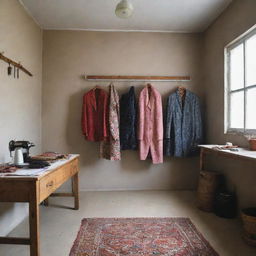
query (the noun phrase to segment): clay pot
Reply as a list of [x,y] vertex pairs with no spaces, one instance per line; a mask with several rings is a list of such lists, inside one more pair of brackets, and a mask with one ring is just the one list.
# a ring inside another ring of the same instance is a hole
[[256,139],[251,139],[249,140],[250,150],[255,151],[256,151]]

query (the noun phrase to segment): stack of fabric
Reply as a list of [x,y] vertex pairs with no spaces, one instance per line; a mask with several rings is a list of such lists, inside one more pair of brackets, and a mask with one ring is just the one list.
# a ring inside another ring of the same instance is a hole
[[68,155],[64,154],[62,154],[54,152],[46,152],[44,153],[39,155],[33,156],[28,158],[29,168],[33,168],[37,169],[40,168],[44,168],[50,166],[50,162],[51,163],[55,162],[59,160],[68,158]]
[[6,164],[2,164],[1,166],[0,164],[0,173],[12,173],[16,171],[17,169],[17,167]]
[[50,162],[48,163],[54,162],[61,159],[65,159],[69,156],[66,154],[62,154],[54,152],[46,152],[44,153],[39,155],[33,156],[29,159],[41,161],[45,161]]

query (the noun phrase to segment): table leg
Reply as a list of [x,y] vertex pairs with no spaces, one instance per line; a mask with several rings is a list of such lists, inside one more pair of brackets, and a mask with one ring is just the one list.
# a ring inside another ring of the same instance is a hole
[[37,200],[37,196],[35,192],[33,193],[32,191],[31,195],[31,199],[29,203],[29,220],[30,240],[30,256],[40,256],[40,242],[39,223],[39,205]]
[[48,205],[49,207],[49,197],[45,199],[43,203],[43,205],[47,207]]
[[201,148],[200,155],[200,171],[203,171],[204,169],[204,150],[205,149]]
[[74,198],[75,202],[74,205],[74,209],[77,210],[79,209],[79,180],[78,173],[76,173],[72,178],[72,191]]

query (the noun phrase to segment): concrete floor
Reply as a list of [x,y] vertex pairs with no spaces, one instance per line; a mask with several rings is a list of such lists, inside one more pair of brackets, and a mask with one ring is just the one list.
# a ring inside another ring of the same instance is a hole
[[[86,217],[180,217],[189,217],[198,229],[211,244],[220,256],[256,256],[256,248],[251,247],[246,245],[241,238],[241,223],[237,220],[229,220],[217,217],[213,214],[206,213],[198,210],[195,206],[195,193],[187,191],[127,191],[125,192],[82,192],[80,202],[81,207],[79,211],[70,210],[61,206],[71,207],[73,204],[72,198],[51,198],[49,207],[41,207],[41,248],[42,256],[68,256],[79,229],[81,220]],[[0,245],[0,256],[29,256],[29,247],[22,245]],[[17,227],[9,236],[28,236],[28,221],[27,219]]]

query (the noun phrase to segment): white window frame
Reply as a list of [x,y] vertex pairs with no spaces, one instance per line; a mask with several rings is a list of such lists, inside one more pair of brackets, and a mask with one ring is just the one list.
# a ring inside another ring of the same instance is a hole
[[[246,87],[246,46],[245,42],[250,38],[255,35],[256,35],[256,25],[253,26],[253,27],[233,41],[226,46],[224,50],[225,62],[225,91],[224,89],[225,97],[225,118],[224,122],[225,126],[224,129],[224,133],[229,134],[242,134],[249,135],[256,134],[256,129],[246,129],[246,107],[247,109],[246,100],[246,94],[247,90],[252,88],[256,88],[256,84],[251,85]],[[230,81],[230,51],[236,47],[241,44],[243,44],[244,66],[244,87],[239,89],[233,90],[231,92]],[[231,94],[235,92],[239,92],[243,91],[244,93],[244,128],[231,128],[230,125],[230,104]]]

